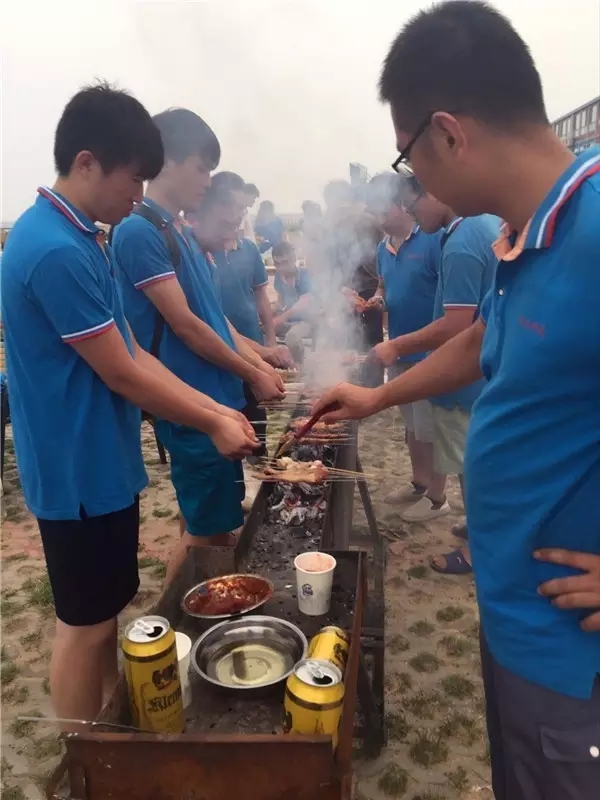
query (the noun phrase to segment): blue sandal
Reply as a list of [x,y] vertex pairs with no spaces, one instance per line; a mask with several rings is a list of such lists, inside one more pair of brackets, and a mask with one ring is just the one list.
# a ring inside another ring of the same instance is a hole
[[472,573],[472,567],[467,561],[461,550],[458,549],[442,556],[446,562],[446,566],[442,568],[435,564],[432,557],[430,560],[430,565],[433,570],[441,574],[458,575],[466,575]]

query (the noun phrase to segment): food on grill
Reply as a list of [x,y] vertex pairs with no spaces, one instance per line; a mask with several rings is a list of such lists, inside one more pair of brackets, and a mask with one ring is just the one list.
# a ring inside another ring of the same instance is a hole
[[247,575],[232,575],[206,581],[189,594],[185,599],[184,603],[187,610],[194,614],[200,614],[206,616],[220,616],[238,614],[265,602],[272,593],[272,589],[267,581],[257,576]]
[[[307,435],[311,435],[317,432],[321,434],[343,430],[345,426],[344,422],[335,422],[327,425],[324,421],[317,421],[311,428]],[[309,421],[310,417],[297,417],[291,421],[290,426],[293,431],[298,431]]]
[[306,483],[313,484],[320,483],[327,479],[329,472],[326,466],[320,460],[305,462],[295,461],[288,457],[283,457],[275,460],[263,468],[262,474],[265,478],[276,479],[284,482],[295,483]]

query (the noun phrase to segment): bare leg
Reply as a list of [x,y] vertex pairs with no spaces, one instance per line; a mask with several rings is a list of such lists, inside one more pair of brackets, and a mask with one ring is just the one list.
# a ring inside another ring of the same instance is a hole
[[174,551],[167,567],[164,584],[164,587],[168,586],[172,581],[187,556],[188,547],[230,547],[232,542],[230,533],[219,534],[212,536],[192,536],[188,533],[184,532]]
[[[117,620],[113,619],[96,625],[75,627],[57,620],[50,670],[51,697],[56,715],[60,718],[93,721],[101,711],[104,686],[115,678],[114,672],[109,675],[108,650],[112,649],[116,663],[117,635]],[[61,725],[63,731],[80,730],[79,726]]]
[[115,619],[115,641],[107,641],[104,651],[103,694],[102,700],[103,706],[110,700],[116,688],[119,679],[118,656],[117,627],[117,622]]
[[[447,565],[447,558],[443,555],[436,555],[431,558],[431,562],[439,569],[446,569]],[[471,567],[471,560],[469,546],[467,544],[458,548],[462,554],[467,564]],[[466,526],[455,525],[452,532],[456,535],[460,535],[463,539],[466,532]],[[462,474],[458,476],[461,490],[463,505],[465,501],[464,488],[464,478]],[[464,531],[460,530],[464,527]]]
[[419,486],[429,487],[432,469],[433,455],[433,448],[432,444],[425,442],[417,441],[413,431],[407,430],[407,442],[411,463],[413,476],[412,479],[413,483]]

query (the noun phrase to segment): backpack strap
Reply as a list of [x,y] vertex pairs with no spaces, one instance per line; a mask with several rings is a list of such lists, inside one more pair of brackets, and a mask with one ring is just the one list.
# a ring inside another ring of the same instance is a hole
[[[168,252],[170,261],[176,274],[180,265],[181,255],[175,232],[172,225],[167,221],[154,209],[145,203],[140,203],[135,205],[131,213],[142,217],[152,224],[164,237]],[[158,358],[160,346],[164,330],[165,324],[164,318],[156,308],[156,318],[149,352],[155,357]],[[114,231],[114,226],[109,230],[108,240],[108,244],[111,245]]]

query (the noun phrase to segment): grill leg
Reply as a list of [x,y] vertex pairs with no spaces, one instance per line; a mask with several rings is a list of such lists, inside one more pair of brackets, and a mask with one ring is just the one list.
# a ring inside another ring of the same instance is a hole
[[358,696],[365,721],[365,725],[363,745],[364,754],[369,758],[376,758],[380,753],[385,741],[384,721],[378,707],[375,694],[369,678],[363,652],[361,647],[358,675],[358,683],[357,688]]
[[[380,540],[375,514],[367,485],[366,480],[360,479],[358,482],[358,486],[370,531],[374,544],[378,544]],[[357,454],[356,467],[357,471],[364,474],[361,462],[359,457]]]
[[164,447],[160,441],[156,432],[155,428],[153,428],[156,443],[159,456],[160,463],[164,465],[168,464],[166,452]]

